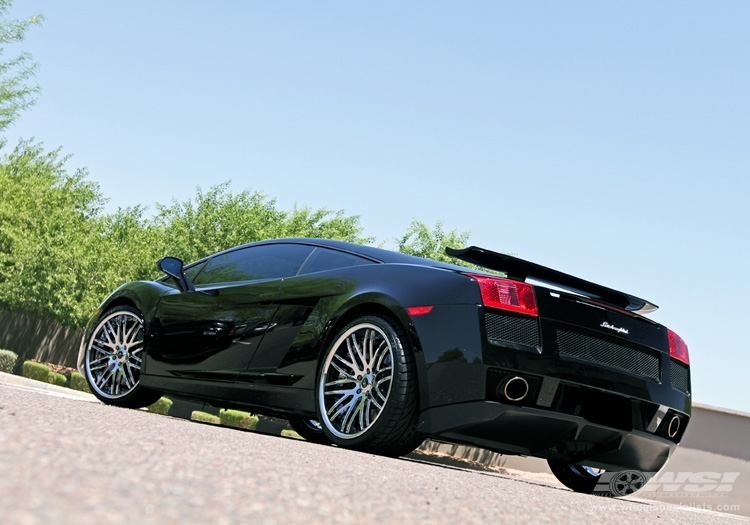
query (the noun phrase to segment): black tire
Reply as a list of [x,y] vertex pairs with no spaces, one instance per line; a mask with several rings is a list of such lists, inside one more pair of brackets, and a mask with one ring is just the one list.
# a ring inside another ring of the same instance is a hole
[[403,438],[399,443],[391,447],[389,456],[394,457],[404,456],[412,452],[422,444],[426,436],[423,434],[416,431],[416,421],[413,430],[405,436]]
[[403,328],[392,320],[376,316],[364,316],[349,323],[336,335],[324,354],[321,362],[316,390],[316,402],[319,422],[325,435],[332,443],[345,448],[394,457],[411,452],[424,438],[416,432],[418,412],[418,392],[415,359]]
[[144,347],[143,317],[139,310],[131,306],[121,305],[113,308],[104,313],[97,321],[88,341],[84,358],[85,377],[93,394],[104,403],[127,408],[141,408],[151,405],[161,397],[162,393],[140,386],[140,372]]
[[330,445],[331,441],[326,436],[322,429],[322,427],[318,421],[310,418],[306,418],[299,416],[290,416],[288,420],[292,429],[307,441],[319,444]]
[[601,477],[601,473],[587,467],[563,462],[563,461],[549,459],[548,464],[550,469],[557,479],[565,486],[576,492],[592,494],[598,482]]
[[621,497],[635,493],[647,483],[648,477],[639,471],[631,470],[626,470],[618,472],[612,472],[598,471],[585,466],[572,464],[550,459],[548,463],[551,471],[562,484],[574,491],[587,494],[593,494],[606,497]]

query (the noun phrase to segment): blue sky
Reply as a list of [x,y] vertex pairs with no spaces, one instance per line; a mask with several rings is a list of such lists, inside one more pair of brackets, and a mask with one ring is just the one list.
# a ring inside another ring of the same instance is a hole
[[9,148],[23,136],[73,155],[69,168],[86,167],[110,200],[107,209],[190,198],[199,184],[204,189],[231,179],[233,190],[261,190],[287,209],[297,204],[359,214],[366,233],[391,248],[413,218],[471,232],[470,243],[526,258],[651,300],[662,308],[651,316],[681,334],[691,349],[694,401],[750,412],[750,399],[744,386],[749,369],[748,279],[750,210],[750,2],[426,2],[330,3],[143,1],[126,2],[18,0],[9,14],[15,18],[42,12],[47,18],[22,44],[40,65],[37,79],[43,89],[37,103],[7,134]]

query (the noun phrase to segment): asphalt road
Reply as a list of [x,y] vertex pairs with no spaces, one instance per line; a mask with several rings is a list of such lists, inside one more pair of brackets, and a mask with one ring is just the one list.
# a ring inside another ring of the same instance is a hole
[[632,499],[614,500],[577,494],[556,486],[501,475],[407,459],[390,459],[289,439],[218,427],[126,409],[0,384],[0,525],[34,524],[141,523],[165,524],[322,523],[605,523],[713,524],[747,522],[746,518]]

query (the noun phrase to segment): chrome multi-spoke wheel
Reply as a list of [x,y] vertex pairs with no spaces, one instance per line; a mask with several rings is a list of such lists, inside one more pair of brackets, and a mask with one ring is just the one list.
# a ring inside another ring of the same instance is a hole
[[393,379],[393,348],[386,335],[381,328],[371,323],[361,323],[350,328],[338,337],[326,359],[320,381],[322,385],[319,392],[323,418],[330,431],[336,436],[343,439],[349,439],[359,436],[374,424],[380,416],[388,399]]
[[339,332],[329,347],[322,361],[317,389],[319,421],[326,436],[335,444],[388,455],[399,455],[412,444],[416,437],[417,394],[414,358],[406,343],[406,337],[397,323],[379,317],[365,316],[352,322]]
[[129,306],[121,306],[106,312],[98,322],[90,337],[85,356],[85,368],[87,380],[93,393],[101,400],[123,406],[146,406],[159,399],[159,394],[139,388],[141,367],[143,358],[144,344],[143,321],[139,311]]

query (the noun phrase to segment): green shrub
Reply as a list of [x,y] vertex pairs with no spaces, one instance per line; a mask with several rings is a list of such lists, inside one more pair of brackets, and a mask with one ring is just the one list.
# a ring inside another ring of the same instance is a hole
[[305,439],[296,432],[296,431],[288,429],[285,429],[281,431],[281,436],[286,437],[303,440]]
[[47,382],[54,385],[61,386],[65,386],[67,382],[67,377],[63,374],[52,371],[50,371],[47,378]]
[[78,372],[73,371],[71,377],[70,388],[76,390],[91,393],[89,386],[85,378]]
[[11,351],[10,350],[0,349],[0,372],[12,373],[18,358],[18,355]]
[[45,382],[50,374],[50,369],[44,364],[32,361],[26,361],[23,365],[23,376],[35,380]]
[[173,403],[173,401],[166,397],[162,397],[157,401],[153,404],[147,407],[148,412],[156,413],[162,415],[167,415]]
[[212,424],[218,425],[221,424],[221,420],[219,416],[216,416],[212,414],[200,411],[192,411],[190,419],[194,421]]
[[250,430],[254,430],[258,422],[258,417],[246,412],[236,410],[222,409],[220,412],[220,421],[221,425]]

